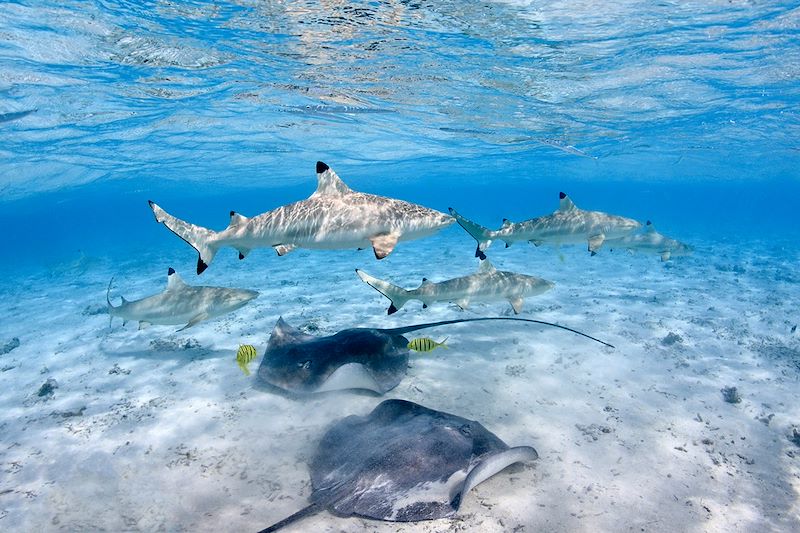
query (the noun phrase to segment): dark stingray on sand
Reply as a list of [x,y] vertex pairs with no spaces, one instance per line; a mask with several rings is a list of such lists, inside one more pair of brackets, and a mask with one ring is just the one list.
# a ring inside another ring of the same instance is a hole
[[261,533],[274,531],[300,519],[325,509],[341,517],[357,516],[388,521],[418,521],[451,517],[456,514],[466,494],[475,486],[512,464],[537,459],[538,453],[530,446],[510,447],[479,423],[447,413],[433,410],[405,400],[385,400],[366,416],[349,416],[335,423],[322,438],[310,465],[311,485],[310,505],[287,518],[265,529]]
[[607,346],[611,345],[567,327],[538,320],[507,317],[457,319],[389,329],[367,328],[352,328],[343,330],[333,335],[320,337],[304,333],[292,327],[280,317],[273,330],[265,354],[260,364],[257,375],[260,382],[291,393],[311,393],[347,389],[363,389],[383,394],[397,386],[406,373],[409,359],[408,339],[403,335],[415,331],[450,324],[479,321],[501,320],[534,323],[560,328],[591,339]]

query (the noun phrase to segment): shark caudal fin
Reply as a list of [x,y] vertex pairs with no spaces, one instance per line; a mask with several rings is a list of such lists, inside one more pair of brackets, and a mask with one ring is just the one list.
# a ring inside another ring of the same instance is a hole
[[460,226],[466,230],[478,243],[476,249],[475,256],[485,260],[485,255],[483,252],[491,245],[494,232],[489,229],[467,219],[456,212],[453,208],[449,208],[449,212],[453,216]]
[[392,301],[387,314],[391,315],[396,312],[405,305],[409,299],[409,291],[400,287],[373,277],[358,269],[355,270],[360,279],[388,298]]
[[168,229],[177,235],[198,251],[197,275],[201,274],[208,266],[212,261],[217,251],[218,247],[216,243],[217,232],[186,222],[169,214],[152,201],[148,201],[157,221],[164,224]]

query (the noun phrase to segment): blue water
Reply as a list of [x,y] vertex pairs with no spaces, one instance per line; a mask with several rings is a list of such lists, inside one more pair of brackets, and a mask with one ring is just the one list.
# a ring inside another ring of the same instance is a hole
[[[720,320],[697,336],[720,340],[719,353],[742,353],[739,346],[781,346],[776,352],[798,357],[796,325],[800,144],[800,9],[795,2],[512,1],[470,2],[48,1],[4,1],[0,7],[0,219],[3,252],[0,291],[8,303],[0,345],[15,336],[23,341],[13,365],[30,370],[25,380],[4,369],[8,407],[40,385],[39,367],[70,369],[46,358],[83,338],[105,339],[106,317],[79,315],[82,310],[104,305],[107,279],[117,275],[121,293],[155,293],[170,265],[194,284],[195,251],[154,221],[146,200],[153,200],[181,218],[216,230],[226,227],[230,209],[251,216],[309,196],[315,189],[315,161],[324,160],[354,190],[403,199],[443,211],[450,207],[492,228],[552,212],[563,190],[581,207],[652,221],[661,232],[696,246],[695,255],[670,261],[608,253],[589,259],[582,245],[557,251],[494,245],[492,259],[500,265],[555,280],[582,324],[619,342],[642,333],[624,330],[625,322],[653,324],[645,300],[690,328]],[[300,252],[278,259],[272,250],[259,250],[240,263],[231,249],[222,251],[201,282],[254,287],[271,296],[227,336],[209,324],[205,341],[220,351],[259,331],[263,340],[280,314],[328,321],[329,328],[367,321],[384,326],[382,301],[351,276],[353,267],[371,270],[411,287],[422,276],[454,277],[474,270],[474,241],[455,224],[431,239],[400,244],[390,258],[378,264],[369,252]],[[26,522],[2,490],[21,491],[13,481],[0,483],[0,518],[19,530],[60,527],[54,522]],[[784,436],[800,419],[796,397],[776,396],[783,409],[774,441],[791,448]],[[779,529],[800,523],[789,495],[776,516],[764,505],[751,512]],[[64,528],[124,527],[99,511],[84,522],[64,518]],[[178,530],[197,525],[186,513],[135,526]],[[433,316],[405,310],[401,319],[411,322],[459,315],[446,305]],[[605,319],[591,308],[599,297],[609,299],[623,318]],[[281,508],[236,527],[261,528],[294,509]],[[746,529],[759,521],[710,522],[710,530]],[[771,464],[764,475],[796,477],[797,466]],[[545,528],[553,523],[539,516],[511,522]],[[132,329],[114,332],[115,343],[124,337],[150,340]],[[562,296],[552,295],[536,311],[554,311]],[[478,310],[479,315],[509,312],[499,305]],[[636,338],[647,354],[657,340]],[[726,337],[723,331],[741,330],[746,340]],[[595,523],[607,531],[626,521]],[[726,306],[726,325],[713,313]],[[680,525],[703,528],[701,518]],[[796,369],[783,378],[797,384]],[[92,493],[68,501],[90,501]]]

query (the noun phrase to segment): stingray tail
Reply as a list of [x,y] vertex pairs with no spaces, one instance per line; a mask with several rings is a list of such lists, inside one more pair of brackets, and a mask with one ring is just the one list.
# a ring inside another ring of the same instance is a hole
[[205,270],[212,261],[219,247],[218,241],[219,237],[219,233],[209,229],[186,222],[171,215],[165,211],[152,201],[148,201],[157,221],[164,224],[168,229],[177,235],[198,251],[197,274],[199,275]]
[[294,522],[321,511],[325,507],[317,503],[313,503],[306,507],[284,519],[258,532],[261,533],[268,533],[276,531]]
[[614,349],[614,346],[608,343],[569,327],[541,320],[512,317],[480,317],[482,318],[459,319],[455,319],[415,325],[381,330],[390,334],[398,334],[403,335],[415,331],[444,325],[461,323],[483,321],[510,321],[534,323],[564,330],[584,337]]
[[107,311],[109,315],[109,328],[111,328],[114,314],[113,311],[116,308],[112,304],[110,300],[110,292],[114,280],[113,276],[108,285],[106,297],[107,297],[107,307],[108,305]]
[[390,315],[396,312],[405,305],[410,298],[409,292],[403,288],[373,277],[356,268],[356,273],[363,281],[388,298],[392,302],[388,310],[388,314]]
[[461,227],[465,229],[477,242],[477,246],[475,256],[483,260],[487,256],[483,253],[491,244],[495,232],[474,222],[469,220],[462,216],[452,208],[449,208],[449,211]]

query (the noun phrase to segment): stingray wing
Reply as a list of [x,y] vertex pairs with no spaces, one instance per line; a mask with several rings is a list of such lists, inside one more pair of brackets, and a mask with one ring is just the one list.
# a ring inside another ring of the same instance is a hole
[[467,420],[401,400],[386,400],[367,417],[351,416],[337,422],[325,435],[311,464],[312,502],[324,503],[333,512],[342,516],[356,515],[390,521],[412,521],[441,518],[453,515],[456,510],[450,504],[453,492],[462,486],[473,455],[473,440],[471,434],[460,430]]

